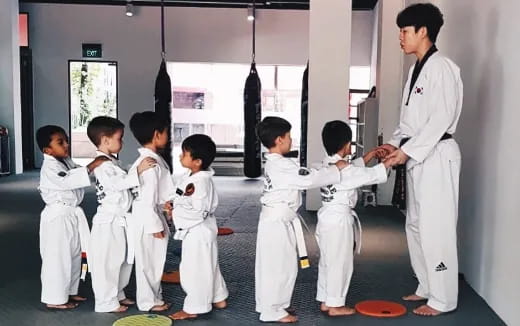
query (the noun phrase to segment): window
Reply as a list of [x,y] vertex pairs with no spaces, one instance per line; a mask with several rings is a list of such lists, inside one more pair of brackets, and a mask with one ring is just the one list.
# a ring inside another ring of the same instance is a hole
[[86,133],[87,125],[94,117],[103,115],[117,118],[117,62],[69,61],[69,62],[70,134],[71,157],[80,165],[86,165],[96,156],[95,152],[96,148],[89,140]]

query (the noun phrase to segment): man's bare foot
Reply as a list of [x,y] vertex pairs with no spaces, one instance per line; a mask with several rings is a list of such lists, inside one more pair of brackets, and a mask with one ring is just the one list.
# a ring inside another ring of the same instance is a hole
[[328,312],[330,308],[331,307],[328,307],[325,303],[321,303],[320,308],[321,311],[324,312]]
[[117,313],[126,312],[128,309],[128,307],[123,305],[120,305],[119,307],[112,311],[110,312],[113,313]]
[[288,314],[288,315],[278,320],[277,322],[282,323],[294,323],[298,321],[298,317],[290,314]]
[[442,314],[443,312],[437,310],[425,304],[413,310],[414,313],[418,315],[425,316],[437,316]]
[[401,298],[405,301],[420,301],[427,300],[427,298],[422,297],[415,294],[411,294],[403,297]]
[[67,302],[69,303],[55,305],[53,304],[46,304],[46,306],[48,309],[55,310],[64,310],[77,308],[80,305],[76,302]]
[[226,300],[224,300],[217,302],[213,303],[213,307],[217,309],[225,309],[227,307],[227,303]]
[[122,305],[129,306],[135,305],[136,302],[135,301],[128,298],[124,298],[126,299],[120,301],[118,302]]
[[341,316],[345,316],[352,315],[356,313],[355,309],[349,307],[343,306],[341,307],[329,307],[328,314],[328,315],[332,317]]
[[186,312],[183,310],[182,310],[168,316],[174,320],[181,320],[190,319],[194,319],[198,317],[198,315],[194,314],[190,314]]
[[152,312],[160,312],[168,310],[170,307],[170,305],[166,303],[162,304],[164,305],[157,305],[153,306],[150,310]]
[[87,301],[87,298],[77,295],[73,295],[69,296],[69,298],[71,301],[82,302]]

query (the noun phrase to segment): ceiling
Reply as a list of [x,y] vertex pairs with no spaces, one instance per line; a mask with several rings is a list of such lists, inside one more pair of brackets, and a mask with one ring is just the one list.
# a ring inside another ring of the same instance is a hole
[[[255,0],[169,0],[164,0],[166,6],[195,7],[239,8],[245,8]],[[261,0],[256,0],[256,7],[260,9],[292,9],[309,10],[309,0],[273,0],[269,1]],[[87,5],[91,4],[106,5],[124,5],[128,2],[125,0],[19,0],[20,3],[58,3],[81,4]],[[372,10],[377,2],[377,0],[352,0],[352,6],[353,10]],[[137,6],[160,6],[160,0],[133,0],[132,3]]]

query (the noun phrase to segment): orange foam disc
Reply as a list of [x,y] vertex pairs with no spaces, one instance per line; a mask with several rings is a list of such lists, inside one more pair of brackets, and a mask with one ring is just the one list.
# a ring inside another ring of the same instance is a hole
[[374,317],[384,317],[382,318],[391,317],[398,317],[404,315],[407,311],[406,307],[400,304],[393,302],[389,301],[377,300],[367,300],[359,303],[355,305],[355,309],[361,314]]
[[219,236],[224,235],[229,235],[234,233],[234,231],[230,228],[218,228],[218,234]]
[[161,281],[166,283],[170,283],[179,284],[180,282],[180,275],[179,271],[173,271],[171,272],[167,272],[163,273],[162,279]]

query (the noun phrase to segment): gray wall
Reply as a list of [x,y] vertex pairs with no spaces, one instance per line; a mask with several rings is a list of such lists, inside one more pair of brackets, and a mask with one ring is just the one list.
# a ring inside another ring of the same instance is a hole
[[520,76],[516,53],[520,51],[518,13],[520,9],[520,2],[516,0],[478,1],[478,7],[474,0],[434,0],[444,14],[446,23],[439,36],[438,48],[450,57],[460,66],[464,85],[464,103],[460,122],[455,136],[461,146],[463,159],[460,190],[459,231],[459,256],[461,270],[475,290],[480,294],[508,325],[520,325],[518,310],[520,287],[520,238],[517,233],[520,228],[520,201],[517,196],[520,183],[520,157],[518,142],[520,114],[518,99]]
[[[117,61],[119,75],[118,96],[119,117],[126,125],[133,112],[153,109],[153,87],[160,60],[160,10],[155,7],[139,7],[133,18],[125,17],[123,7],[113,6],[99,6],[43,4],[23,4],[20,9],[30,13],[30,37],[34,66],[34,110],[35,128],[51,123],[68,127],[68,59],[81,59],[81,43],[103,43],[103,60]],[[167,61],[241,63],[250,62],[251,40],[251,25],[246,21],[246,9],[183,8],[169,7],[166,11]],[[278,10],[260,10],[258,14],[256,56],[258,64],[305,64],[308,57],[308,11]],[[358,35],[353,46],[356,52],[352,65],[370,65],[371,28],[365,20],[370,14],[354,13],[353,34]],[[125,163],[135,159],[137,144],[129,134],[121,157]],[[42,156],[36,149],[38,166]]]

